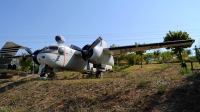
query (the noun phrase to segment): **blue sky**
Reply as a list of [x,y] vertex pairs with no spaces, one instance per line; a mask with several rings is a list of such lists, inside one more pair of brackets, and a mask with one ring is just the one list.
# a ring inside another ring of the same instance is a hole
[[192,47],[196,45],[200,47],[200,13],[199,15],[200,7],[200,0],[153,0],[149,1],[145,0],[141,1],[142,0],[58,0],[19,0],[15,1],[11,0],[0,0],[0,45],[3,46],[6,41],[12,41],[21,45],[29,47],[34,51],[35,50],[40,49],[53,43],[55,43],[55,35],[63,35],[66,39],[66,45],[74,44],[82,48],[84,45],[92,43],[99,35],[106,41],[108,45],[114,44],[122,46],[135,44],[135,42],[140,43],[147,43],[162,42],[164,37],[169,30],[176,31],[182,30],[188,32],[191,38],[196,40]]

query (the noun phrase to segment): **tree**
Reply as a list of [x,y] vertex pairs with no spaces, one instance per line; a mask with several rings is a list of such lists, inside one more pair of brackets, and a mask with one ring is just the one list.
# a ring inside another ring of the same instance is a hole
[[111,48],[115,47],[119,47],[119,45],[112,44],[110,47]]
[[147,52],[145,51],[137,51],[136,54],[137,55],[141,56],[140,57],[140,62],[142,68],[142,63],[143,57],[142,59],[143,53]]
[[157,60],[157,64],[159,62],[160,54],[160,50],[156,50],[155,52],[154,50],[154,55]]
[[153,58],[154,58],[154,54],[152,53],[146,53],[143,58],[144,58],[144,59],[146,63],[147,64],[151,63]]
[[129,53],[131,54],[127,54],[125,55],[126,61],[128,62],[128,66],[129,65],[139,64],[139,56],[134,53]]
[[[140,63],[142,68],[142,61],[143,57],[142,59],[143,54],[147,51],[136,51],[136,55],[139,55],[141,60],[140,59],[141,62]],[[138,43],[137,43],[135,44],[140,44]]]
[[[26,71],[27,72],[30,68],[30,67],[32,64],[32,60],[31,59],[27,59],[23,60],[25,59],[21,59],[19,60],[19,64],[20,66],[22,71]],[[27,54],[26,53],[22,53],[22,56],[26,56]]]
[[191,49],[186,49],[187,54],[188,56],[192,54],[192,53]]
[[[183,40],[189,40],[192,38],[190,38],[188,33],[187,32],[177,31],[178,32],[173,31],[169,31],[169,34],[168,32],[164,38],[164,42],[168,41]],[[180,60],[182,65],[183,65],[183,63],[182,52],[184,48],[191,47],[191,45],[187,45],[183,46],[173,47],[168,47],[165,49],[171,49],[175,55],[176,53],[177,55]]]
[[171,53],[170,51],[168,51],[160,53],[161,62],[166,62],[166,61],[171,59],[172,58]]

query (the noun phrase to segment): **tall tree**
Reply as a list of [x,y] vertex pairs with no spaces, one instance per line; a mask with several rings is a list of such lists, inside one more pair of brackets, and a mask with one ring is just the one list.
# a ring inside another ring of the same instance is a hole
[[[177,31],[169,31],[169,34],[168,32],[164,38],[164,42],[168,41],[183,40],[190,40],[191,38],[187,32]],[[182,53],[183,49],[189,47],[191,47],[191,45],[185,45],[187,46],[172,47],[168,47],[165,49],[170,49],[175,53],[173,54],[177,54],[181,62],[181,64],[183,64]]]

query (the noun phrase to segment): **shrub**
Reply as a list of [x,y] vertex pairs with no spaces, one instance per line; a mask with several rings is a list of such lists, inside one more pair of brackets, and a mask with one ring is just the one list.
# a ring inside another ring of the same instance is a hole
[[69,77],[69,75],[67,74],[65,74],[64,79],[68,79]]
[[126,66],[122,66],[118,69],[121,70],[125,69],[131,66],[129,65],[124,65]]
[[120,67],[118,66],[113,66],[111,70],[109,71],[111,72],[118,71]]
[[179,71],[181,75],[188,74],[192,73],[191,72],[191,70],[186,68],[181,68]]

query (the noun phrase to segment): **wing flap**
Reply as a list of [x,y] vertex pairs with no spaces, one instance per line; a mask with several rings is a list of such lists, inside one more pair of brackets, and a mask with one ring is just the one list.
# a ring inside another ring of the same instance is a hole
[[194,40],[179,40],[175,41],[171,41],[156,43],[147,44],[137,45],[123,46],[110,48],[106,48],[104,49],[104,53],[109,54],[115,55],[124,54],[130,52],[142,51],[147,50],[160,48],[169,47],[182,46],[191,45],[196,41]]

